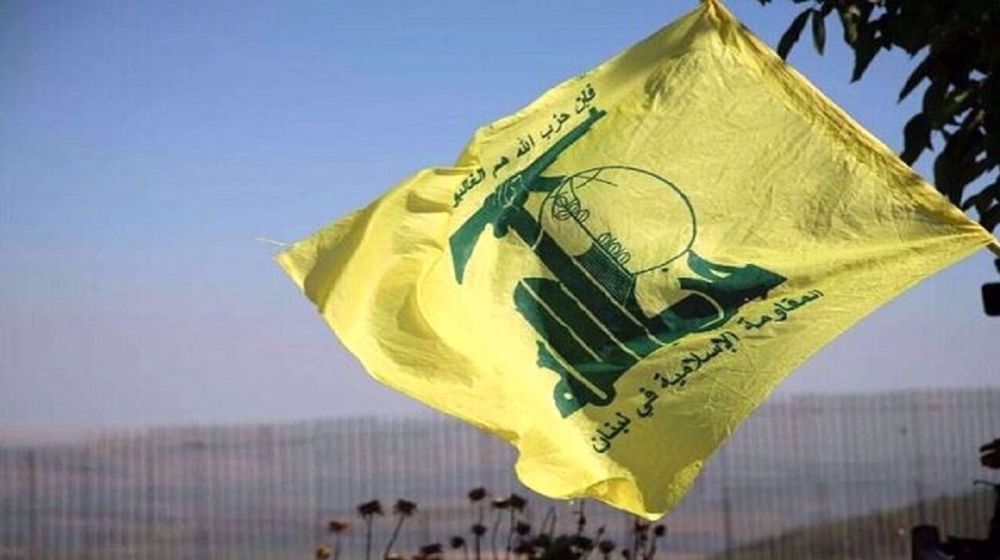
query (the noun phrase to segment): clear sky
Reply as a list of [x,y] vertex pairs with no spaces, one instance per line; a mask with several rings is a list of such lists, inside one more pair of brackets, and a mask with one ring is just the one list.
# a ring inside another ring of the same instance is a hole
[[[10,0],[0,7],[0,428],[23,429],[291,419],[331,415],[410,413],[423,408],[369,379],[272,261],[273,248],[253,240],[259,236],[291,241],[366,203],[420,167],[452,163],[476,127],[512,112],[547,89],[624,49],[695,6],[695,0],[428,1],[188,2]],[[997,385],[996,347],[1000,323],[982,315],[978,285],[996,278],[991,258],[984,252],[918,286],[831,345],[791,377],[778,393]],[[850,59],[831,16],[827,56],[815,55],[807,38],[792,55],[792,63],[864,125],[898,151],[902,128],[920,96],[898,106],[894,100],[910,65],[903,54],[879,58],[861,83],[849,85]],[[800,7],[782,0],[764,9],[752,0],[730,0],[730,8],[772,46]]]

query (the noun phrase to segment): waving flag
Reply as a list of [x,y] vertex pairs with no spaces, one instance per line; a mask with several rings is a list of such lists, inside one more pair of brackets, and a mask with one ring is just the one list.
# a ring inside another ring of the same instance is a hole
[[716,448],[796,366],[862,318],[921,279],[997,240],[952,205],[747,31],[721,5],[713,0],[597,68],[559,85],[522,110],[479,130],[454,167],[422,170],[368,206],[292,246],[277,259],[372,376],[428,404],[505,438],[520,450],[517,472],[527,486],[552,497],[590,496],[652,519],[674,508]]

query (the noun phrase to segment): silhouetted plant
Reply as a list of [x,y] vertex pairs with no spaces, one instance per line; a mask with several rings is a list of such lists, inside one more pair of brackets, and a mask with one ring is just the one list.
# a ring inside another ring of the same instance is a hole
[[615,542],[609,539],[604,539],[599,542],[597,547],[600,552],[605,560],[609,560],[611,555],[616,548]]
[[470,491],[467,495],[470,501],[477,510],[477,522],[471,527],[471,531],[474,537],[474,546],[475,560],[481,560],[481,546],[482,538],[486,533],[487,530],[484,524],[485,508],[485,500],[488,495],[487,490],[483,487],[477,487]]
[[378,500],[373,500],[359,505],[357,509],[359,514],[365,522],[366,526],[366,535],[365,556],[366,560],[371,560],[372,531],[375,516],[380,516],[384,515],[381,504]]
[[371,517],[375,515],[384,515],[384,513],[381,504],[378,500],[373,500],[368,502],[363,503],[358,506],[358,513],[363,517]]
[[439,543],[433,543],[428,545],[422,546],[419,550],[418,554],[414,556],[414,560],[437,560],[441,558],[443,553],[443,546]]
[[650,538],[647,549],[645,553],[645,560],[653,560],[655,557],[657,549],[657,541],[666,536],[667,530],[666,526],[662,524],[657,524],[652,531],[652,538]]
[[334,543],[332,548],[333,560],[338,560],[340,555],[341,547],[341,536],[350,529],[350,522],[339,520],[332,520],[328,522],[327,531],[334,536]]
[[403,499],[398,499],[394,506],[393,510],[397,518],[397,520],[390,538],[386,546],[383,558],[387,560],[391,552],[392,548],[397,540],[402,526],[406,519],[410,517],[417,510],[417,504],[413,502]]
[[420,554],[429,555],[439,555],[443,553],[443,546],[439,543],[433,543],[424,546],[420,548]]
[[[599,555],[601,560],[610,560],[616,551],[626,560],[654,560],[657,548],[657,540],[666,536],[666,527],[662,525],[653,526],[640,518],[634,518],[630,534],[625,535],[624,543],[620,548],[615,541],[605,537],[605,526],[599,526],[592,536],[585,533],[587,522],[584,502],[580,501],[574,512],[576,516],[576,533],[556,535],[555,508],[550,506],[540,525],[534,526],[526,520],[531,517],[524,513],[528,506],[528,500],[514,493],[502,498],[488,500],[488,494],[484,488],[475,488],[467,495],[479,521],[470,526],[476,546],[476,560],[481,560],[481,543],[489,529],[482,521],[487,506],[494,511],[491,539],[493,560],[499,560],[498,535],[506,512],[509,522],[506,550],[503,560],[509,560],[511,556],[518,560],[586,560],[590,557]],[[404,555],[393,552],[407,519],[413,516],[418,508],[416,503],[401,499],[396,501],[392,509],[396,522],[379,560],[403,560]],[[365,559],[371,560],[373,528],[376,517],[385,515],[382,505],[377,499],[357,505],[358,515],[366,522]],[[316,550],[315,558],[319,560],[338,560],[341,535],[349,531],[350,523],[340,520],[327,521],[327,530],[335,539],[333,546],[323,545]],[[417,554],[404,556],[411,560],[444,560],[446,547],[440,543],[433,543],[419,548]],[[460,548],[463,560],[470,560],[469,544],[464,536],[456,535],[447,540],[447,548],[453,551],[451,558],[456,558]]]
[[576,534],[581,535],[585,529],[587,523],[587,519],[585,513],[585,506],[586,500],[582,499],[579,502],[579,506],[576,512],[577,516],[577,520],[576,525],[577,529]]
[[555,530],[555,526],[557,521],[557,517],[556,508],[553,506],[549,506],[543,519],[540,525],[540,534],[546,534],[551,537]]
[[602,524],[597,530],[593,539],[580,535],[575,536],[578,540],[580,549],[583,551],[582,558],[585,559],[590,556],[590,555],[595,548],[595,543],[601,541],[605,532],[605,528]]
[[601,525],[594,534],[593,539],[584,535],[575,535],[577,546],[581,552],[580,558],[585,559],[597,548],[597,544],[604,535],[604,525]]
[[[573,541],[575,548],[579,550],[586,555],[595,549],[595,540],[584,536],[574,536]],[[603,535],[603,526],[598,532]]]
[[550,540],[547,547],[539,549],[538,560],[580,560],[594,548],[593,541],[589,538],[578,535],[559,535]]
[[531,540],[519,540],[516,546],[512,549],[515,556],[526,556],[532,559],[535,548]]
[[533,536],[531,540],[534,547],[539,550],[546,550],[552,547],[553,540],[551,536],[543,533]]
[[468,549],[466,542],[464,538],[460,536],[452,536],[449,542],[450,546],[453,550],[461,549],[463,552],[463,558],[468,560],[469,556]]
[[515,493],[511,493],[507,500],[510,506],[514,510],[519,511],[523,511],[527,504],[527,500],[519,495]]
[[506,498],[502,499],[495,499],[491,502],[495,512],[494,522],[492,526],[491,537],[491,548],[493,552],[493,559],[498,560],[497,543],[497,536],[502,517],[502,512],[509,510],[511,505],[509,499]]
[[997,439],[983,446],[979,450],[981,454],[980,461],[983,466],[992,469],[1000,469],[1000,439]]
[[624,555],[624,549],[622,554],[629,558],[633,558],[637,559],[640,552],[644,551],[646,543],[648,539],[648,532],[650,524],[638,517],[634,517],[632,528],[632,545],[628,555]]
[[471,527],[471,531],[475,538],[475,560],[481,560],[481,545],[483,537],[487,534],[487,527],[481,523],[476,523]]
[[517,514],[523,511],[527,504],[526,499],[512,492],[506,500],[507,504],[507,510],[509,514],[508,532],[505,549],[505,560],[508,559],[513,548],[514,535],[516,534]]
[[531,556],[534,549],[533,540],[530,536],[531,532],[531,525],[522,521],[516,521],[511,532],[512,535],[515,535],[513,543],[508,546],[515,556]]

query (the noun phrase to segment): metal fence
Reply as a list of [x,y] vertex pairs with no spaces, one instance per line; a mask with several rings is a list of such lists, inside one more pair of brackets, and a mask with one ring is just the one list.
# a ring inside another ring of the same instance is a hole
[[[70,444],[25,446],[0,443],[0,559],[123,559],[308,558],[323,539],[326,519],[355,517],[354,505],[377,497],[387,504],[404,497],[420,504],[397,547],[402,552],[467,531],[474,517],[465,496],[469,489],[482,485],[497,494],[514,491],[530,497],[527,519],[535,523],[552,510],[562,530],[574,527],[573,504],[548,501],[525,490],[512,476],[513,450],[503,442],[448,418],[335,419],[277,425],[171,428],[109,433]],[[985,533],[992,498],[987,490],[972,488],[971,480],[988,475],[977,463],[976,447],[1000,434],[1000,389],[868,395],[798,397],[768,401],[713,459],[682,506],[666,519],[669,530],[659,558],[906,558],[908,526],[922,522],[940,524],[945,531],[973,536]],[[610,534],[622,534],[632,523],[625,514],[588,502],[588,529],[604,524]],[[358,557],[363,541],[357,523],[345,542],[344,560]],[[376,524],[376,542],[383,542],[392,524],[386,519]]]

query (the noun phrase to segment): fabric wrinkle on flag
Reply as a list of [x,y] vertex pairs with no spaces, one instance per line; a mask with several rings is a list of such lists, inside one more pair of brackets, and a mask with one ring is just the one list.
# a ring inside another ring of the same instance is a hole
[[754,37],[717,0],[706,0],[698,8],[616,57],[551,89],[525,108],[478,130],[453,167],[421,170],[365,208],[339,220],[281,253],[277,259],[367,371],[383,383],[506,439],[520,450],[516,471],[527,486],[551,497],[589,496],[653,520],[676,507],[714,451],[792,370],[846,329],[923,278],[985,246],[1000,252],[996,239],[952,205],[890,151]]

